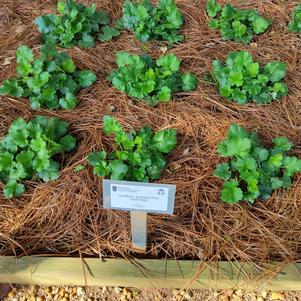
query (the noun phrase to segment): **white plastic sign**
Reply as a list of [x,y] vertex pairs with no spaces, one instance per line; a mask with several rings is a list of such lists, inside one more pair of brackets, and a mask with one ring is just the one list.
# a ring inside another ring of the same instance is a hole
[[103,180],[103,198],[104,208],[111,209],[131,211],[131,229],[133,246],[137,249],[145,251],[147,246],[147,213],[173,214],[176,189],[176,185],[171,185],[147,183],[123,181],[107,180]]
[[124,181],[105,180],[103,181],[104,201],[104,207],[113,209],[131,211],[137,211],[168,214],[173,214],[176,186],[174,185],[169,185],[149,183],[145,183]]

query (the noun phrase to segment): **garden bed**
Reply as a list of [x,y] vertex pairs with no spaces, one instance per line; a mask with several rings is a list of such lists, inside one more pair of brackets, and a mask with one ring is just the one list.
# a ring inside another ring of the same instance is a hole
[[[275,136],[287,136],[294,145],[292,154],[301,157],[301,92],[301,63],[300,36],[288,32],[289,15],[298,1],[281,2],[257,1],[239,5],[244,8],[253,7],[274,21],[271,28],[246,47],[237,43],[221,40],[219,33],[207,27],[206,1],[177,1],[186,21],[183,31],[186,40],[169,51],[182,59],[183,70],[195,73],[199,79],[197,91],[178,93],[169,104],[161,104],[154,108],[135,101],[113,88],[106,78],[109,72],[115,68],[115,53],[121,50],[140,54],[146,51],[155,58],[167,51],[165,43],[156,42],[140,43],[129,33],[124,33],[117,39],[107,43],[98,43],[94,49],[71,48],[68,52],[80,69],[92,69],[97,75],[97,82],[91,87],[81,91],[78,97],[80,103],[76,109],[64,111],[32,110],[27,101],[6,96],[0,97],[0,137],[4,136],[13,120],[19,117],[28,119],[38,114],[58,117],[70,123],[72,134],[78,137],[78,146],[73,152],[63,157],[63,167],[60,179],[50,183],[26,182],[28,189],[22,197],[9,200],[0,195],[0,255],[34,255],[41,254],[104,257],[135,257],[216,260],[238,260],[250,262],[267,262],[271,260],[291,262],[301,259],[301,175],[296,176],[291,191],[279,190],[267,201],[256,201],[254,205],[243,203],[232,205],[221,203],[219,195],[223,182],[213,176],[214,167],[221,161],[215,147],[225,137],[229,125],[236,122],[249,130],[258,129],[260,138],[268,146]],[[175,214],[171,216],[149,215],[148,222],[149,244],[147,254],[137,254],[131,247],[129,213],[102,209],[102,181],[93,175],[90,167],[79,173],[73,172],[76,166],[84,163],[89,152],[104,148],[111,151],[113,139],[102,133],[102,118],[104,114],[114,115],[126,129],[149,125],[156,130],[170,128],[178,130],[179,143],[169,158],[169,164],[159,183],[177,184]],[[272,60],[280,60],[289,64],[287,80],[290,93],[280,101],[267,105],[250,104],[242,106],[231,103],[219,96],[217,90],[202,80],[203,75],[211,69],[211,64],[214,59],[224,60],[229,52],[248,48],[255,60],[264,64]],[[14,59],[16,48],[22,43],[37,50],[40,46],[39,34],[33,22],[35,17],[55,11],[54,1],[33,0],[24,2],[10,0],[1,6],[0,17],[1,35],[0,82],[15,74],[16,63]],[[95,3],[116,18],[120,16],[123,1],[94,0],[83,3]],[[240,1],[231,1],[238,5]]]

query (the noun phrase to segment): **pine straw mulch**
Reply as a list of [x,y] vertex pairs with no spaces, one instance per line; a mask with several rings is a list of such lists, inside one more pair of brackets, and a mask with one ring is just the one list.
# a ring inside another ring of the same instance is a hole
[[[287,262],[301,259],[301,175],[297,176],[290,191],[278,190],[269,201],[257,201],[253,206],[243,203],[233,206],[221,202],[218,197],[223,182],[212,176],[213,168],[220,161],[216,151],[216,144],[224,138],[230,123],[238,123],[249,129],[258,129],[260,136],[268,146],[276,135],[285,135],[295,144],[293,153],[301,158],[301,59],[300,36],[287,32],[287,25],[291,11],[298,1],[231,1],[243,7],[254,7],[274,21],[270,30],[257,38],[248,46],[221,40],[218,32],[208,29],[205,0],[183,0],[178,3],[186,18],[186,24],[183,31],[186,41],[170,50],[183,60],[182,69],[193,72],[200,78],[197,90],[192,93],[180,93],[174,97],[172,102],[152,108],[132,100],[112,87],[105,77],[114,67],[115,51],[124,50],[134,53],[140,53],[147,48],[147,52],[157,58],[161,53],[165,43],[153,42],[142,45],[128,32],[110,43],[98,43],[96,47],[88,50],[76,48],[67,50],[81,68],[94,69],[99,79],[92,87],[82,90],[79,96],[79,105],[75,110],[65,111],[31,110],[26,100],[0,97],[0,137],[5,135],[10,124],[17,117],[29,118],[38,114],[57,116],[71,123],[71,131],[79,138],[78,149],[62,158],[63,169],[60,179],[51,183],[27,182],[27,192],[22,198],[7,200],[0,196],[0,255],[23,254],[80,254],[96,256],[130,256],[135,254],[131,248],[129,212],[109,211],[102,208],[101,180],[93,176],[90,168],[78,174],[72,172],[75,166],[83,162],[90,151],[102,149],[111,150],[113,139],[103,135],[101,122],[103,114],[113,114],[127,129],[150,125],[155,129],[176,128],[179,134],[179,143],[169,160],[170,164],[163,174],[160,182],[178,185],[174,216],[149,215],[149,247],[148,256],[174,258],[197,258],[206,260],[235,259],[258,262],[273,260]],[[248,48],[256,60],[263,64],[271,60],[281,60],[290,64],[287,79],[290,94],[281,101],[265,106],[252,105],[240,106],[228,102],[220,96],[215,88],[207,85],[201,78],[210,68],[212,60],[219,58],[224,60],[229,52]],[[32,21],[37,16],[55,11],[55,0],[0,0],[0,15],[1,50],[0,59],[0,81],[15,75],[15,59],[7,65],[7,58],[13,58],[17,47],[23,43],[38,50],[40,46],[38,32]],[[121,15],[122,0],[88,0],[84,3],[96,3],[99,8],[106,9],[115,19]]]

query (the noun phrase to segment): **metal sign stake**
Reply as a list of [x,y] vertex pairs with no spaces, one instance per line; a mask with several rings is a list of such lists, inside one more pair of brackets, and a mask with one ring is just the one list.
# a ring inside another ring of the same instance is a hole
[[145,252],[147,249],[147,213],[164,214],[173,214],[176,189],[176,185],[151,183],[125,181],[111,180],[103,179],[103,202],[104,208],[110,209],[130,211],[131,227],[131,232],[133,248],[137,250]]
[[136,211],[130,211],[131,223],[131,229],[132,241],[133,247],[137,249],[142,251],[146,251],[147,247],[147,214],[146,212]]

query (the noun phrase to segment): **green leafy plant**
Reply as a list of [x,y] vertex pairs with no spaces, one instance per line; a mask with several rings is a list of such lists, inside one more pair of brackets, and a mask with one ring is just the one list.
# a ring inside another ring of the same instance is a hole
[[251,42],[255,34],[259,34],[263,33],[267,30],[271,23],[270,21],[260,16],[258,12],[254,9],[250,10],[244,10],[233,7],[231,4],[227,3],[223,7],[216,2],[216,0],[208,0],[207,5],[207,12],[210,18],[209,25],[210,28],[220,30],[223,40],[232,40],[246,44]]
[[106,12],[96,10],[96,5],[86,6],[80,3],[77,3],[72,0],[66,0],[66,2],[59,1],[57,4],[57,11],[62,15],[47,14],[49,15],[40,16],[36,18],[34,23],[37,25],[39,30],[42,34],[42,41],[48,41],[50,40],[62,47],[69,48],[75,45],[85,48],[94,47],[95,45],[95,38],[101,41],[108,41],[120,34],[118,30],[109,26],[110,18]]
[[285,77],[288,67],[286,63],[274,61],[267,64],[263,67],[260,67],[259,63],[253,61],[253,59],[250,53],[246,51],[231,52],[226,59],[226,64],[221,63],[219,60],[215,60],[212,65],[212,75],[219,87],[220,94],[230,100],[242,104],[253,101],[259,104],[267,104],[279,99],[286,95],[288,91],[287,85],[280,81]]
[[30,180],[41,179],[46,182],[57,179],[59,175],[60,164],[55,160],[56,156],[62,153],[71,151],[76,146],[76,139],[72,136],[68,134],[68,123],[61,121],[57,118],[49,118],[42,116],[38,116],[27,122],[21,117],[13,122],[6,136],[0,140],[0,181],[4,183],[4,197],[9,198],[16,197],[21,195],[25,192],[25,187],[22,181],[27,179]]
[[225,181],[223,189],[221,193],[221,199],[225,202],[232,203],[236,203],[242,200],[252,203],[258,198],[264,200],[269,198],[274,190],[281,188],[289,188],[292,184],[291,178],[297,173],[301,171],[301,160],[294,156],[288,156],[287,153],[293,147],[286,137],[278,137],[273,140],[273,147],[269,149],[265,148],[261,143],[256,132],[248,132],[243,128],[238,125],[234,124],[229,127],[227,138],[218,144],[217,150],[221,157],[226,158],[230,158],[230,162],[218,164],[213,174]]
[[181,62],[174,54],[169,54],[161,57],[155,61],[149,56],[145,55],[140,56],[136,55],[131,55],[125,52],[117,52],[117,63],[118,69],[113,71],[108,77],[114,87],[132,97],[142,100],[150,105],[154,106],[161,102],[169,102],[173,93],[181,91],[193,91],[196,87],[196,77],[191,73],[182,73],[179,71]]
[[77,101],[76,95],[79,89],[87,87],[93,84],[96,80],[96,76],[92,71],[86,70],[78,71],[76,66],[71,58],[64,52],[58,52],[52,43],[46,43],[41,47],[40,56],[35,58],[32,50],[24,45],[20,46],[16,51],[17,63],[17,69],[18,77],[4,81],[0,88],[0,95],[9,95],[15,97],[24,97],[29,98],[32,109],[40,109],[43,105],[50,109],[56,109],[60,108],[68,109],[72,109],[76,107]]
[[116,119],[110,116],[104,116],[103,121],[103,128],[106,135],[113,134],[115,137],[116,147],[114,151],[108,154],[104,151],[93,153],[88,156],[88,161],[94,168],[94,174],[98,176],[105,177],[110,176],[111,179],[118,180],[122,180],[146,182],[150,180],[156,180],[160,178],[161,172],[166,165],[166,161],[164,155],[169,153],[173,150],[177,143],[176,132],[173,128],[159,131],[155,134],[150,127],[144,127],[137,132],[133,130],[126,133]]
[[183,23],[183,17],[173,0],[159,0],[157,7],[153,6],[149,0],[145,0],[137,2],[134,2],[126,0],[123,7],[123,15],[121,21],[122,26],[126,29],[133,31],[137,39],[143,42],[150,40],[164,40],[174,44],[183,40],[183,36],[178,33]]
[[296,33],[300,33],[301,31],[301,4],[297,5],[293,13],[292,19],[289,25],[289,31]]

